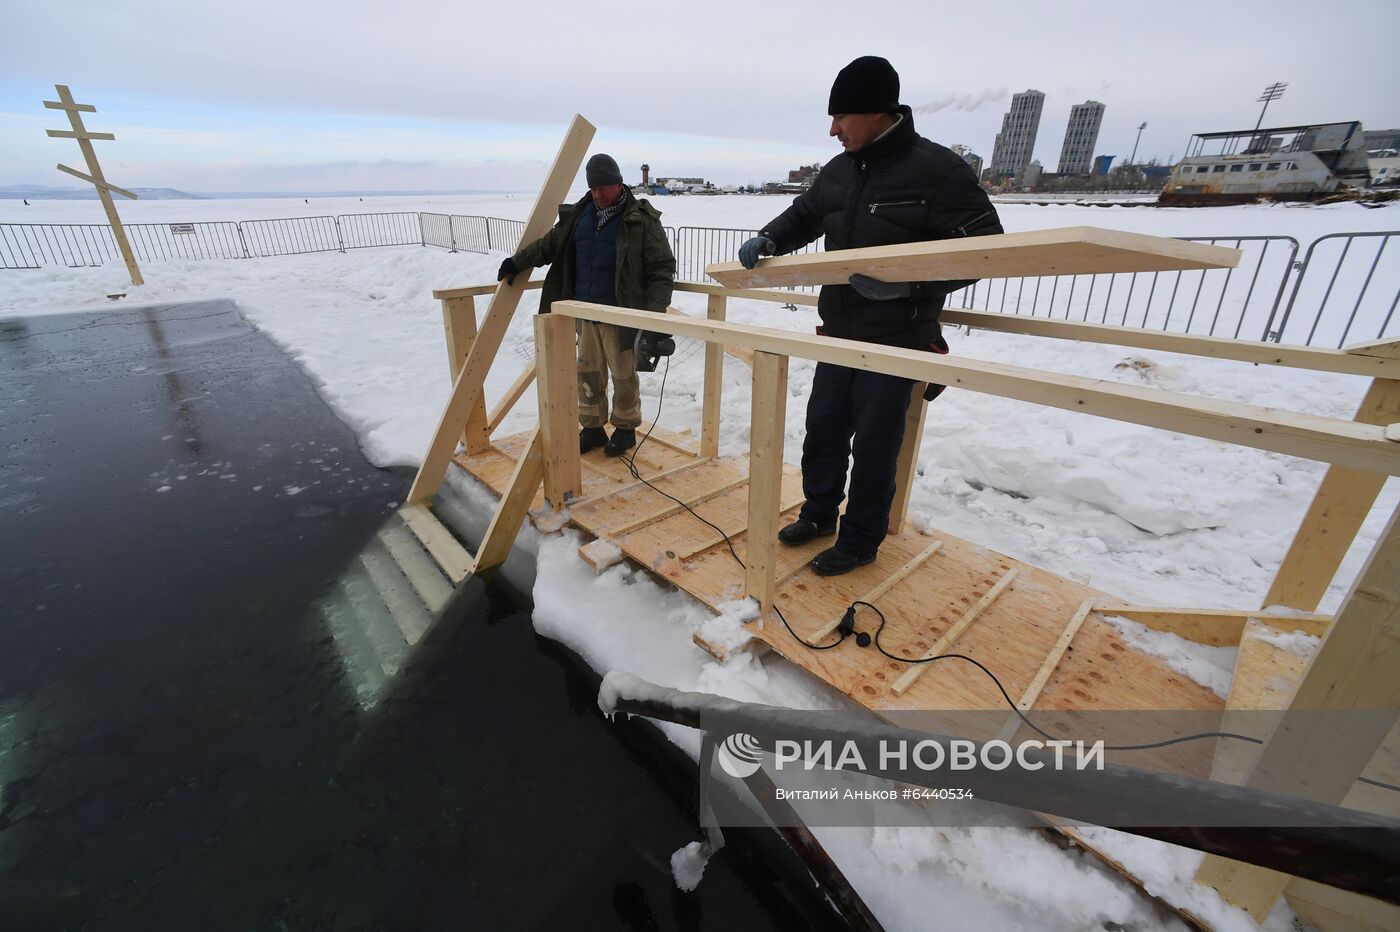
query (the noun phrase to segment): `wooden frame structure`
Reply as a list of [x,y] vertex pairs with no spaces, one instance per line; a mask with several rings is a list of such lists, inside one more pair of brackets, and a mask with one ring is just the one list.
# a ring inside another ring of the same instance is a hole
[[[654,437],[670,458],[645,463],[653,483],[679,482],[709,469],[714,484],[683,496],[688,505],[715,500],[748,483],[747,518],[726,530],[746,534],[742,592],[757,599],[765,616],[802,564],[783,566],[774,543],[780,513],[792,507],[791,474],[782,462],[788,360],[793,356],[888,373],[1327,462],[1330,467],[1259,612],[1132,606],[1084,589],[1049,636],[1043,658],[1019,689],[1018,709],[1029,709],[1042,699],[1072,650],[1105,615],[1117,615],[1203,643],[1241,646],[1241,684],[1260,629],[1301,630],[1323,638],[1315,657],[1272,702],[1291,708],[1379,708],[1400,720],[1400,516],[1393,517],[1336,617],[1313,614],[1388,475],[1400,475],[1400,341],[1379,341],[1332,351],[956,309],[944,311],[943,321],[978,328],[1369,377],[1374,381],[1354,419],[1346,420],[1210,399],[988,362],[959,359],[726,322],[726,301],[735,298],[813,305],[815,295],[678,281],[675,290],[707,295],[704,320],[672,310],[668,332],[706,342],[702,423],[698,449],[661,430]],[[485,376],[522,292],[541,283],[517,280],[517,284],[441,289],[454,390],[412,490],[405,520],[435,556],[443,551],[459,577],[500,564],[542,486],[551,527],[637,491],[640,482],[618,481],[606,491],[585,495],[585,476],[596,468],[578,457],[573,321],[578,319],[656,330],[653,314],[570,301],[557,302],[534,322],[538,354],[488,415],[482,395]],[[766,260],[756,274],[712,266],[711,273],[741,287],[774,280],[806,284],[821,276],[878,270],[915,279],[1012,275],[1229,266],[1229,250],[1116,234],[1052,231],[1011,243],[985,236],[975,247],[933,244],[886,248],[876,260],[851,252]],[[501,501],[475,557],[446,548],[427,507],[461,441],[464,465],[484,449],[499,459],[506,444],[512,468],[500,484]],[[1283,891],[1306,916],[1387,917],[1384,904],[1220,859],[1208,857],[1197,879],[1260,916]],[[1319,798],[1341,803],[1373,755],[1331,753],[1327,735],[1292,734],[1268,741],[1256,761],[1235,762],[1233,778],[1256,785],[1283,760],[1293,763],[1291,792],[1314,795],[1305,784],[1329,787]],[[719,468],[721,369],[726,353],[751,364],[753,379],[751,441],[747,473],[736,480]],[[989,578],[964,601],[966,609],[925,652],[932,655],[966,634],[1006,599],[1026,598],[1046,574],[1003,560],[1004,568],[977,570]],[[525,231],[526,241],[543,233],[591,138],[591,127],[576,117]],[[917,388],[901,453],[893,536],[904,526],[925,410]],[[919,573],[927,561],[968,546],[939,538],[908,552],[898,570],[855,592],[872,602]],[[528,436],[494,446],[491,437],[532,381],[538,381],[540,423]],[[640,532],[679,513],[681,507],[668,503],[635,510],[597,534],[615,539]],[[886,691],[893,697],[919,689],[919,668],[912,668]],[[479,328],[471,302],[488,293],[493,297]],[[811,643],[829,635],[834,621],[804,635]],[[1362,743],[1374,753],[1388,737],[1380,731]],[[682,563],[701,552],[693,546],[668,555]],[[1299,614],[1281,617],[1262,610],[1283,604]],[[714,534],[700,541],[701,549],[721,543]],[[775,647],[787,636],[762,634]]]
[[80,114],[84,112],[96,113],[95,105],[75,103],[68,86],[55,85],[59,101],[44,101],[44,108],[65,111],[70,121],[71,130],[47,130],[47,136],[57,138],[69,138],[77,140],[88,170],[86,174],[61,164],[56,165],[59,170],[94,185],[133,284],[140,287],[144,282],[111,195],[114,192],[130,199],[139,199],[136,194],[106,181],[92,144],[93,140],[115,141],[115,135],[110,133],[93,132],[85,128]]

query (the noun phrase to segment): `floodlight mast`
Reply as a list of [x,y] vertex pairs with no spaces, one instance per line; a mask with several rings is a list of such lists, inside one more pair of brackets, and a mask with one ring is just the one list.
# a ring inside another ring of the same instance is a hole
[[1256,125],[1255,132],[1262,126],[1262,121],[1268,105],[1271,102],[1282,97],[1288,85],[1287,82],[1276,82],[1266,87],[1256,102],[1263,102],[1259,119]]

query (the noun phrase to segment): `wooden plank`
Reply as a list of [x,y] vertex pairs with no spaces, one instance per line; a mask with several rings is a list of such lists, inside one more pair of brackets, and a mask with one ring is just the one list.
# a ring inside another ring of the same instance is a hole
[[43,101],[44,108],[50,109],[96,113],[96,109],[95,105],[60,101]]
[[[752,368],[753,360],[753,354],[751,350],[727,346],[722,346],[720,352],[737,359]],[[669,315],[682,317],[690,319],[694,319],[691,315],[673,306],[669,306],[666,311]],[[707,319],[715,319],[724,320],[723,316],[716,318],[707,316]],[[711,348],[710,344],[707,344],[707,358]]]
[[105,181],[100,181],[87,174],[71,168],[60,163],[56,165],[57,169],[94,185],[133,200],[140,199],[137,194]]
[[543,481],[543,447],[540,430],[538,426],[531,434],[528,444],[518,461],[496,511],[484,535],[476,557],[476,571],[480,573],[504,563],[509,554],[534,498]]
[[601,573],[608,568],[621,562],[625,559],[623,552],[612,542],[600,538],[580,547],[578,551],[580,558],[597,574]]
[[606,532],[609,538],[621,537],[637,529],[677,513],[731,491],[748,483],[748,477],[744,476],[730,481],[716,489],[683,499],[684,505],[674,503],[614,527],[609,527]]
[[[1018,568],[1012,568],[1000,577],[995,585],[982,598],[966,611],[958,621],[944,633],[926,653],[922,655],[923,660],[941,655],[947,646],[955,641],[958,637],[1014,580],[1019,573]],[[893,685],[892,689],[897,695],[901,695],[921,677],[928,667],[927,663],[913,664]]]
[[1400,442],[1400,423],[1386,425],[1385,430],[1385,438],[1389,441],[1396,442]]
[[[1348,421],[1008,365],[734,323],[675,318],[668,328],[681,336],[723,343],[941,384],[1307,458],[1400,476],[1400,446],[1385,440],[1383,428]],[[626,326],[645,326],[647,313],[572,301],[555,302],[552,313]]]
[[906,412],[904,436],[897,461],[896,492],[891,508],[887,534],[897,535],[901,532],[908,515],[919,452],[921,447],[927,407],[923,395],[928,383],[914,383],[911,393],[911,399]]
[[1033,707],[1042,690],[1057,667],[1086,619],[1094,607],[1095,599],[1086,597],[1068,623],[1033,679],[1024,691],[1017,704],[1018,709],[1025,711]]
[[439,565],[425,551],[401,520],[387,525],[378,532],[377,536],[395,565],[407,580],[423,604],[435,614],[445,607],[453,591],[451,583],[446,579]]
[[1392,337],[1346,345],[1343,351],[1350,354],[1375,357],[1396,360],[1400,360],[1400,339]]
[[[943,540],[936,540],[876,586],[864,594],[858,601],[874,604],[885,594],[920,566],[943,546]],[[808,638],[810,643],[819,643],[839,626],[841,620],[838,616],[835,620],[829,622]]]
[[[445,476],[457,439],[465,428],[467,418],[482,392],[486,375],[498,351],[526,284],[521,275],[513,286],[502,281],[497,286],[478,334],[453,390],[408,496],[410,502],[426,501],[435,495]],[[552,225],[559,203],[564,200],[596,130],[588,121],[576,114],[565,136],[522,234],[522,242],[529,243],[546,233]]]
[[[1384,474],[1333,464],[1324,476],[1264,599],[1263,606],[1280,605],[1302,611],[1313,611],[1319,605],[1386,480]],[[1400,379],[1374,379],[1353,418],[1358,423],[1379,425],[1400,418]]]
[[371,542],[359,555],[359,560],[381,598],[405,642],[411,646],[418,643],[431,625],[434,618],[451,597],[452,587],[437,569],[431,557],[427,556],[415,542],[410,540],[410,546],[432,570],[429,577],[446,593],[439,604],[429,604],[398,566],[395,557],[378,541]]
[[84,140],[115,141],[115,135],[111,133],[73,130],[74,131],[52,130],[46,130],[48,137]]
[[816,307],[819,299],[818,294],[786,290],[752,289],[731,288],[711,283],[676,281],[673,285],[673,291],[711,295],[722,295],[728,298],[755,300],[794,305]]
[[752,271],[735,262],[709,264],[705,274],[724,285],[735,288],[828,285],[845,285],[852,273],[862,273],[887,282],[926,281],[1235,268],[1241,257],[1240,250],[1147,235],[1084,226],[782,256],[760,260]]
[[534,381],[537,373],[537,362],[532,360],[512,384],[496,407],[489,415],[486,427],[488,435],[493,433]]
[[1400,906],[1327,886],[1307,879],[1294,877],[1290,880],[1285,892],[1289,904],[1297,914],[1327,932],[1394,932],[1400,928]]
[[[1277,729],[1260,753],[1245,785],[1334,804],[1341,803],[1400,717],[1400,547],[1400,509],[1396,510],[1338,613],[1336,619],[1311,660],[1289,705],[1290,710],[1344,711],[1361,709],[1387,713],[1355,717],[1343,729],[1317,715],[1292,722],[1288,729]],[[1289,876],[1208,855],[1197,875],[1197,880],[1215,887],[1230,902],[1241,906],[1261,921],[1286,885]]]
[[472,573],[474,560],[468,552],[424,505],[411,503],[399,508],[399,514],[403,521],[419,540],[454,584],[459,583]]
[[788,357],[766,353],[757,353],[754,360],[751,412],[749,507],[745,583],[745,594],[756,599],[764,611],[772,607],[775,590],[775,548],[782,485],[788,367]]
[[[473,299],[467,298],[442,300],[442,313],[449,360],[450,375],[454,384],[469,353],[477,332],[476,318]],[[484,397],[479,396],[468,416],[462,439],[467,454],[477,454],[490,450],[490,444]]]
[[1400,378],[1400,360],[1356,355],[1341,350],[1295,346],[1145,329],[958,308],[945,308],[939,316],[943,323],[995,331],[1153,350],[1293,368],[1377,377]]
[[1268,615],[1258,611],[1210,610],[1203,609],[1150,607],[1102,601],[1095,610],[1099,615],[1121,617],[1155,630],[1176,635],[1195,642],[1215,646],[1235,646],[1239,644],[1248,620],[1255,619],[1283,632],[1298,630],[1314,636],[1322,636],[1332,621],[1331,615]]
[[[700,537],[686,546],[677,545],[674,549],[676,560],[685,561],[695,557],[707,550],[723,543],[725,535],[731,539],[751,532],[750,518],[747,512],[743,519],[726,525],[719,521],[713,522],[723,530],[723,536],[706,525],[700,525]],[[799,489],[792,494],[781,499],[778,504],[777,515],[780,516],[803,504],[805,500]],[[775,536],[778,522],[774,520]],[[725,558],[730,559],[726,549]]]
[[[700,454],[705,457],[714,458],[719,455],[720,409],[722,396],[724,357],[724,347],[716,343],[707,343],[705,353]],[[723,321],[726,316],[726,298],[722,295],[710,295],[707,301],[707,318],[713,321]]]
[[684,463],[680,465],[671,467],[645,477],[645,481],[639,479],[631,481],[617,487],[598,494],[580,498],[570,503],[571,510],[576,511],[586,505],[591,505],[603,500],[651,483],[653,484],[672,475],[696,469],[705,465],[710,461],[702,459],[698,461]]
[[549,314],[535,316],[534,329],[537,352],[537,380],[540,433],[543,446],[545,499],[556,510],[562,509],[570,498],[581,497],[583,486],[578,438],[579,432],[578,372],[575,344],[575,326],[573,320]]

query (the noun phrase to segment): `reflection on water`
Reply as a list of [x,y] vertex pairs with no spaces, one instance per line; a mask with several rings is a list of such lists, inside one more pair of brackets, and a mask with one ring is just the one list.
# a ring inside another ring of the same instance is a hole
[[348,680],[363,710],[373,709],[384,691],[452,596],[453,585],[396,513],[370,540],[327,593],[314,607],[332,635]]

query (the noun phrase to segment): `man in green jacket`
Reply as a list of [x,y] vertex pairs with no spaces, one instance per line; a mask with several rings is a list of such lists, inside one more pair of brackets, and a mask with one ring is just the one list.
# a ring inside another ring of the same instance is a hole
[[[660,220],[660,213],[646,201],[638,201],[623,183],[616,161],[601,152],[590,159],[585,170],[590,193],[575,204],[561,206],[558,221],[546,235],[522,248],[502,263],[497,279],[511,282],[522,270],[549,264],[540,298],[540,313],[547,313],[553,301],[568,299],[665,313],[671,299],[675,260]],[[636,330],[581,320],[577,322],[580,413],[580,449],[584,454],[602,445],[607,456],[619,456],[635,445],[635,430],[641,421],[640,399],[634,347]],[[614,431],[610,439],[604,428],[608,418],[607,375],[611,373],[613,385],[611,416]]]

